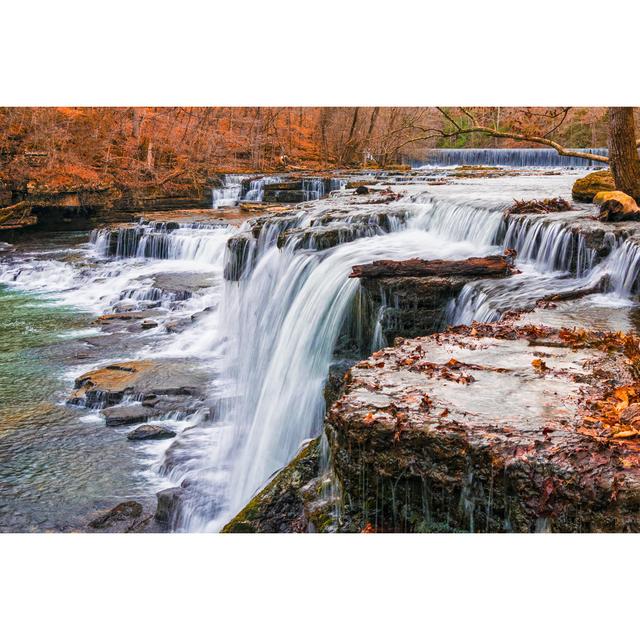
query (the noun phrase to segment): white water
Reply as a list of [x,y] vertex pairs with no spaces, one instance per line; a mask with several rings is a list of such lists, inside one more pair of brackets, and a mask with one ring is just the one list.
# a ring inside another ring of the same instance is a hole
[[[428,165],[446,166],[463,165],[480,165],[526,167],[549,167],[553,166],[574,167],[604,167],[602,163],[571,156],[560,156],[555,149],[547,148],[492,148],[435,149],[429,151],[423,161],[411,161],[415,166]],[[587,148],[579,150],[597,155],[608,155],[608,150],[604,148]]]
[[[564,222],[581,214],[567,214],[545,225],[540,218],[525,218],[505,224],[502,211],[513,198],[564,195],[574,177],[539,176],[470,182],[430,189],[429,195],[420,187],[396,204],[375,208],[349,205],[347,216],[326,219],[331,210],[346,208],[339,202],[323,201],[298,207],[296,216],[273,218],[254,240],[247,224],[240,231],[250,239],[246,251],[252,258],[239,280],[222,281],[223,266],[232,259],[226,242],[238,232],[230,227],[187,225],[172,230],[148,224],[124,232],[115,239],[117,260],[103,259],[89,269],[59,261],[32,259],[2,263],[0,281],[56,297],[56,301],[100,313],[110,311],[125,298],[140,306],[154,297],[152,277],[160,272],[209,273],[216,284],[181,302],[167,300],[173,318],[209,308],[209,312],[182,332],[171,336],[158,330],[137,355],[193,357],[211,368],[214,378],[210,399],[216,408],[214,422],[194,425],[180,433],[174,444],[184,455],[156,466],[171,484],[190,487],[175,527],[181,530],[216,531],[228,521],[274,473],[293,457],[303,441],[320,433],[324,408],[322,390],[340,330],[351,312],[359,281],[347,277],[353,265],[377,259],[438,258],[458,259],[500,252],[503,247],[517,248],[520,275],[504,280],[479,282],[468,285],[448,311],[451,322],[497,319],[505,310],[528,305],[547,294],[589,285],[609,275],[609,293],[593,296],[593,304],[613,307],[631,303],[640,269],[640,250],[634,240],[611,241],[612,253],[600,261],[579,236],[572,234]],[[353,240],[321,252],[293,237],[279,250],[275,244],[280,233],[297,229],[316,231],[362,223],[362,232],[346,239]],[[114,244],[107,231],[95,233],[91,252],[104,256]],[[375,222],[379,210],[389,214]]]

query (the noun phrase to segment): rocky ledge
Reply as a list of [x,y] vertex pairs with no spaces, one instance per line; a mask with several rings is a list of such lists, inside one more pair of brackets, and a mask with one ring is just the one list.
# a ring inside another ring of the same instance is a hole
[[76,379],[75,388],[68,402],[72,404],[102,409],[108,427],[139,423],[174,413],[189,414],[203,407],[207,377],[203,372],[194,368],[193,363],[186,360],[140,360],[115,363],[86,373]]
[[415,339],[398,340],[396,346],[376,353],[350,370],[343,396],[328,410],[326,425],[333,465],[344,503],[343,530],[528,532],[539,531],[569,532],[640,531],[640,402],[638,375],[640,342],[636,336],[497,324],[455,328],[448,332]]
[[444,327],[446,307],[468,283],[481,278],[504,278],[518,272],[513,266],[513,251],[504,256],[490,256],[457,261],[434,260],[428,261],[415,259],[402,261],[381,260],[368,264],[354,266],[350,277],[358,277],[374,312],[369,315],[377,319],[386,344],[390,344],[397,336],[410,337],[427,335]]

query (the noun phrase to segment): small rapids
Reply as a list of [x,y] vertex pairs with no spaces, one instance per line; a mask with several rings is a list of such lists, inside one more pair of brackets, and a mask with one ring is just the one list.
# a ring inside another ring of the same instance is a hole
[[[640,267],[640,246],[634,236],[608,234],[597,247],[577,221],[585,218],[585,210],[554,216],[505,216],[505,210],[514,198],[566,196],[575,175],[521,176],[429,187],[422,184],[400,188],[401,199],[380,206],[354,200],[335,183],[332,196],[324,200],[326,181],[304,184],[311,197],[286,213],[245,221],[238,227],[224,223],[147,223],[93,231],[89,244],[72,248],[74,260],[35,252],[15,255],[0,262],[0,283],[44,297],[54,303],[98,314],[127,310],[153,312],[159,327],[124,340],[123,358],[187,358],[210,373],[208,410],[169,423],[179,432],[173,443],[145,450],[151,486],[180,486],[184,492],[171,524],[176,531],[216,531],[226,524],[277,471],[287,464],[307,439],[320,435],[324,413],[323,388],[339,345],[348,344],[349,357],[358,358],[382,342],[379,327],[371,334],[359,329],[380,312],[361,305],[359,281],[348,277],[354,265],[381,259],[461,259],[516,250],[519,274],[503,280],[480,280],[467,285],[447,309],[447,324],[495,320],[511,309],[528,309],[545,296],[603,285],[591,303],[609,309],[634,304]],[[230,176],[213,201],[220,203],[258,197],[262,186],[249,176]],[[89,367],[80,361],[66,373],[69,380]],[[185,326],[178,332],[170,328],[177,318]]]

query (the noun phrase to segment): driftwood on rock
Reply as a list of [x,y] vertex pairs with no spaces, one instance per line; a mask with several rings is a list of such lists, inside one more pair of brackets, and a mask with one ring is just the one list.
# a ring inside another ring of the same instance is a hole
[[513,256],[503,256],[495,255],[484,257],[474,257],[464,260],[424,260],[416,258],[402,261],[384,260],[375,261],[369,264],[355,265],[352,268],[351,278],[421,277],[431,277],[436,276],[445,277],[458,276],[484,278],[507,276],[517,272],[513,265]]

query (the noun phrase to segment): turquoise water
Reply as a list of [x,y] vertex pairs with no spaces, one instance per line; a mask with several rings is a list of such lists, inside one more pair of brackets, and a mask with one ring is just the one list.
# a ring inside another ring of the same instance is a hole
[[[26,293],[0,284],[0,531],[62,531],[80,528],[96,510],[112,506],[120,500],[150,494],[140,473],[139,452],[132,448],[120,429],[108,429],[95,413],[65,405],[64,401],[73,385],[73,367],[90,368],[86,345],[76,337],[89,329],[94,316],[60,305],[56,301],[36,293]],[[62,250],[86,240],[85,236],[55,234],[59,237],[42,239],[41,251]],[[17,246],[18,251],[36,249],[38,241],[31,239],[28,246]]]

